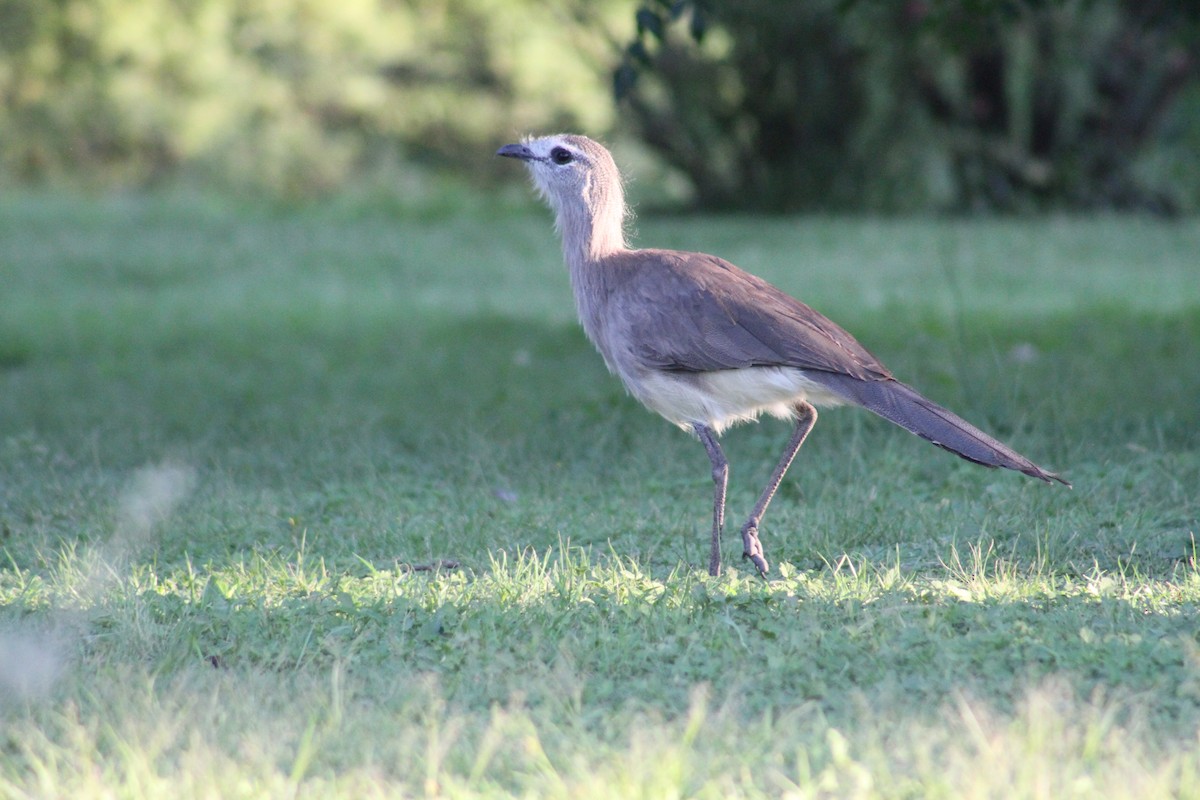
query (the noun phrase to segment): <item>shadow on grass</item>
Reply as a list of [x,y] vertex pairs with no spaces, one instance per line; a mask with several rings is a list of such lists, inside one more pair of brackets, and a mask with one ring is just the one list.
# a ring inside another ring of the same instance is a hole
[[[566,412],[595,417],[634,408],[573,322],[556,324],[497,315],[399,319],[376,312],[361,318],[348,308],[339,313],[214,322],[211,327],[184,322],[178,330],[149,330],[112,342],[99,330],[88,345],[68,353],[22,341],[18,356],[0,363],[5,378],[4,427],[13,433],[35,428],[50,438],[74,438],[99,431],[115,440],[135,441],[148,435],[171,442],[262,439],[301,432],[332,434],[359,423],[378,423],[402,436],[418,429],[490,424],[515,433],[530,419]],[[1118,308],[1095,308],[1047,319],[964,319],[961,334],[935,324],[898,331],[889,312],[846,323],[904,381],[1003,436],[1022,427],[1050,426],[1070,439],[1108,444],[1149,428],[1157,431],[1163,447],[1194,447],[1200,439],[1200,370],[1200,308],[1169,314],[1132,313]]]
[[[8,373],[4,426],[37,433],[10,439],[4,515],[12,551],[29,532],[42,548],[104,533],[110,504],[134,469],[171,458],[197,468],[199,523],[174,537],[165,554],[237,554],[261,541],[287,549],[308,525],[318,554],[344,558],[347,545],[368,558],[389,549],[421,559],[464,557],[437,538],[478,558],[498,546],[517,543],[544,548],[582,526],[582,543],[613,541],[630,554],[649,530],[657,539],[645,553],[657,563],[701,563],[708,487],[706,463],[696,444],[627,398],[574,323],[551,324],[491,315],[449,320],[299,317],[283,327],[267,322],[162,340],[152,330],[143,344],[108,353],[102,340],[73,360],[38,355]],[[856,547],[872,553],[930,527],[938,502],[962,503],[967,539],[1023,535],[1029,559],[1047,539],[1094,542],[1092,549],[1066,548],[1067,558],[1116,549],[1093,562],[1114,569],[1138,549],[1169,552],[1160,563],[1141,562],[1149,574],[1163,574],[1180,557],[1200,514],[1186,487],[1200,473],[1195,454],[1200,432],[1200,309],[1161,315],[1095,309],[1048,320],[971,320],[966,340],[948,348],[945,336],[920,333],[898,340],[885,319],[867,318],[852,326],[907,381],[1077,482],[1076,493],[1044,502],[1030,490],[991,489],[992,473],[972,468],[858,410],[826,413],[767,521],[768,547],[785,560],[803,552],[831,558]],[[782,425],[768,423],[729,433],[726,446],[735,469],[730,502],[740,510],[765,476],[787,434]],[[826,532],[823,538],[786,541],[789,530]],[[826,510],[814,518],[787,514],[788,505]],[[26,566],[42,559],[31,551],[17,559]]]
[[[964,321],[968,330],[960,337],[898,332],[885,319],[865,318],[850,326],[903,380],[1005,436],[1018,428],[1051,428],[1072,438],[1110,445],[1148,427],[1157,430],[1162,447],[1192,448],[1200,442],[1200,370],[1200,308],[1169,314],[1132,313],[1120,308],[1094,308],[1081,313],[1029,320],[977,319]],[[549,326],[501,317],[476,317],[428,327],[421,335],[421,351],[399,365],[400,381],[427,388],[437,402],[418,410],[418,414],[458,414],[518,422],[529,415],[564,408],[609,414],[624,393],[617,380],[610,376],[575,324]],[[632,400],[621,403],[622,409],[636,407]]]

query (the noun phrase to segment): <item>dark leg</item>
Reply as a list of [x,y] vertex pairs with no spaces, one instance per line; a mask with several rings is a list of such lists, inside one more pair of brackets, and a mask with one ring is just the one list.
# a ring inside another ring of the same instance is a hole
[[795,429],[770,479],[759,498],[750,516],[741,531],[744,545],[744,557],[751,560],[761,575],[765,576],[769,569],[758,536],[758,527],[768,506],[797,452],[817,420],[817,410],[806,401],[801,401],[796,405],[797,419]]
[[720,544],[724,518],[724,512],[728,472],[728,463],[713,431],[706,426],[696,423],[693,428],[703,444],[711,462],[714,488],[713,524],[709,568],[710,576],[719,576],[721,563]]

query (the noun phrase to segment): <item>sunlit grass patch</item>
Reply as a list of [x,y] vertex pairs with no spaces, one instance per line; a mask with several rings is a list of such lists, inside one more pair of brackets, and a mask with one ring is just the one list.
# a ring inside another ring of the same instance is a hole
[[[681,575],[654,581],[618,559],[593,562],[579,551],[498,560],[489,576],[370,574],[336,589],[322,584],[319,572],[283,591],[243,586],[255,615],[297,616],[266,632],[250,624],[231,631],[247,640],[239,656],[174,664],[156,657],[141,666],[93,650],[86,675],[65,675],[50,692],[27,698],[20,713],[8,705],[0,780],[9,794],[102,797],[120,785],[129,796],[155,797],[171,786],[178,796],[271,796],[299,791],[353,796],[740,797],[814,796],[883,797],[933,796],[1112,797],[1184,797],[1197,790],[1197,740],[1163,722],[1194,698],[1200,660],[1183,635],[1171,647],[1183,660],[1173,665],[1153,659],[1145,666],[1178,671],[1175,697],[1125,687],[1111,675],[1087,688],[1077,671],[1111,658],[1093,651],[1055,672],[997,677],[955,668],[942,682],[936,669],[888,649],[888,638],[904,639],[904,650],[929,646],[953,660],[964,625],[981,625],[1016,648],[1025,639],[1072,638],[1060,615],[1045,612],[1036,628],[1022,607],[983,597],[964,599],[953,585],[899,577],[894,571],[789,576],[768,586],[756,577]],[[1029,604],[1099,609],[1091,624],[1122,617],[1102,605],[1105,598],[1146,614],[1138,594],[1108,585],[1026,598]],[[637,675],[640,664],[664,677],[701,671],[686,655],[697,638],[716,671],[697,683],[650,687]],[[294,659],[255,650],[252,640],[301,643],[285,631],[316,628],[314,657]],[[338,591],[344,621],[361,626],[359,640],[333,649],[322,621]],[[785,691],[781,673],[801,671],[806,654],[814,674],[841,679],[810,695]],[[262,563],[236,575],[248,584],[276,582],[299,567]],[[892,662],[892,675],[872,681],[856,670],[866,658]],[[785,644],[818,629],[828,638],[819,646],[795,650]],[[372,627],[405,633],[382,647],[360,634]],[[196,613],[222,618],[215,600],[200,592]],[[1175,602],[1195,603],[1200,588],[1193,582]],[[287,597],[305,593],[311,602],[293,609]],[[126,602],[155,604],[152,596],[134,594]],[[532,635],[551,640],[545,649],[529,642]],[[608,677],[595,665],[622,665]],[[486,661],[464,650],[491,649]]]

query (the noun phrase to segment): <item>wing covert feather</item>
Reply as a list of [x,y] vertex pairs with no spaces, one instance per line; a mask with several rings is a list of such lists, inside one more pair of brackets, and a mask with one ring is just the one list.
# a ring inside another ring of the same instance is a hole
[[663,250],[638,250],[611,257],[612,277],[607,312],[610,323],[617,325],[630,350],[646,366],[663,370],[698,372],[761,366],[783,366],[840,373],[866,380],[889,379],[889,371],[847,332],[819,313],[766,282],[715,256]]

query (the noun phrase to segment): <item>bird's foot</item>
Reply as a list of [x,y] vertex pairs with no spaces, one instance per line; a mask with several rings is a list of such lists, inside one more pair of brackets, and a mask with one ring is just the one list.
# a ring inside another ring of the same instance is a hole
[[743,557],[751,561],[761,576],[765,577],[769,570],[769,566],[765,558],[763,549],[758,536],[757,527],[748,523],[742,530],[742,534],[744,550]]

